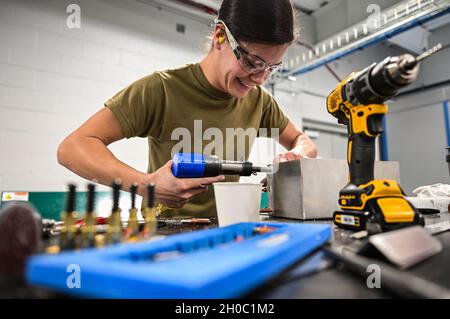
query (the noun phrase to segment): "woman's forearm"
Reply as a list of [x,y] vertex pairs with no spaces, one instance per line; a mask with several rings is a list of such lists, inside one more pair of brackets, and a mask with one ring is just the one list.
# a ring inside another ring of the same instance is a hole
[[124,190],[128,190],[132,183],[140,181],[145,174],[140,172],[117,159],[102,141],[99,138],[82,136],[76,134],[72,134],[63,141],[59,147],[57,152],[58,162],[76,174],[86,179],[97,182],[104,185],[110,186],[116,178],[122,179],[122,186]]

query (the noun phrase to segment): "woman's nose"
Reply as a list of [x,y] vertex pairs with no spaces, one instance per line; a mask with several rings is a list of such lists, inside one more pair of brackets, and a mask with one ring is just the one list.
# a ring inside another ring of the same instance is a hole
[[260,71],[260,72],[252,74],[250,76],[251,81],[258,85],[262,85],[265,81],[267,79],[266,72],[264,71]]

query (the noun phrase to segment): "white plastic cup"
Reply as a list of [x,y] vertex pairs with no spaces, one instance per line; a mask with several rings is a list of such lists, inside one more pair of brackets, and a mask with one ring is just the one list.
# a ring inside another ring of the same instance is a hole
[[261,194],[262,189],[261,184],[251,183],[225,182],[213,184],[214,189],[216,206],[218,218],[218,222],[220,227],[242,222],[259,222],[260,220],[259,214],[260,210]]

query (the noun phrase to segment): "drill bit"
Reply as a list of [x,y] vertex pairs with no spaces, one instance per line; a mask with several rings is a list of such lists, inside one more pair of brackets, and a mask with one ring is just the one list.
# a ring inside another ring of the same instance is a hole
[[257,172],[264,173],[273,173],[273,167],[267,166],[253,166],[253,170],[255,174],[255,176]]
[[426,51],[417,57],[416,56],[416,61],[419,62],[427,58],[433,54],[441,50],[443,46],[441,45],[443,44],[439,43],[437,45],[430,49]]
[[108,237],[108,243],[113,244],[121,242],[122,236],[121,210],[119,206],[120,193],[121,185],[122,183],[120,179],[116,179],[112,185],[113,205],[111,215],[109,219],[108,232],[107,231]]
[[443,47],[441,43],[438,43],[437,45],[417,56],[413,61],[409,62],[405,65],[405,69],[411,69],[413,68],[419,63],[425,59],[429,57],[442,49]]

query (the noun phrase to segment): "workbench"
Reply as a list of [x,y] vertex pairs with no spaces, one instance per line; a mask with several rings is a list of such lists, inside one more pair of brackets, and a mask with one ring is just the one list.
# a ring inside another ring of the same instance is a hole
[[[317,251],[307,259],[301,261],[291,269],[286,271],[273,281],[264,285],[247,297],[254,298],[278,298],[289,299],[316,298],[320,299],[337,298],[371,299],[376,298],[394,298],[398,297],[382,289],[383,284],[381,282],[381,289],[369,289],[364,278],[357,276],[338,266],[325,256],[321,251]],[[409,272],[420,277],[450,289],[450,276],[447,268],[450,263],[450,232],[445,232],[435,236],[443,245],[442,252],[404,271]],[[335,227],[332,244],[353,245],[357,241],[350,238],[353,232],[339,229]],[[440,216],[425,217],[426,224],[430,224],[443,221],[450,220],[450,213],[441,213]],[[318,267],[318,260],[322,260],[322,265]]]
[[[316,298],[320,299],[333,298],[387,298],[398,297],[382,289],[369,289],[366,284],[366,280],[351,273],[337,265],[319,249],[294,265],[246,296],[248,298],[281,299],[299,299]],[[405,270],[426,279],[439,284],[444,287],[450,289],[450,278],[447,267],[450,263],[450,232],[445,232],[434,236],[444,244],[442,252],[409,269]],[[0,298],[65,298],[66,296],[41,288],[28,286],[22,283],[3,279],[0,283]],[[204,229],[217,226],[217,221],[213,219],[211,225],[172,225],[158,228],[158,235],[167,235]],[[334,234],[331,244],[336,245],[346,245],[351,246],[357,244],[357,240],[350,239],[352,232],[334,227]],[[450,219],[450,213],[442,213],[438,215],[425,216],[426,224],[430,224]],[[262,221],[298,223],[302,221],[297,220],[274,218],[267,215],[261,215]],[[325,223],[332,224],[332,221],[308,221],[308,223]]]

